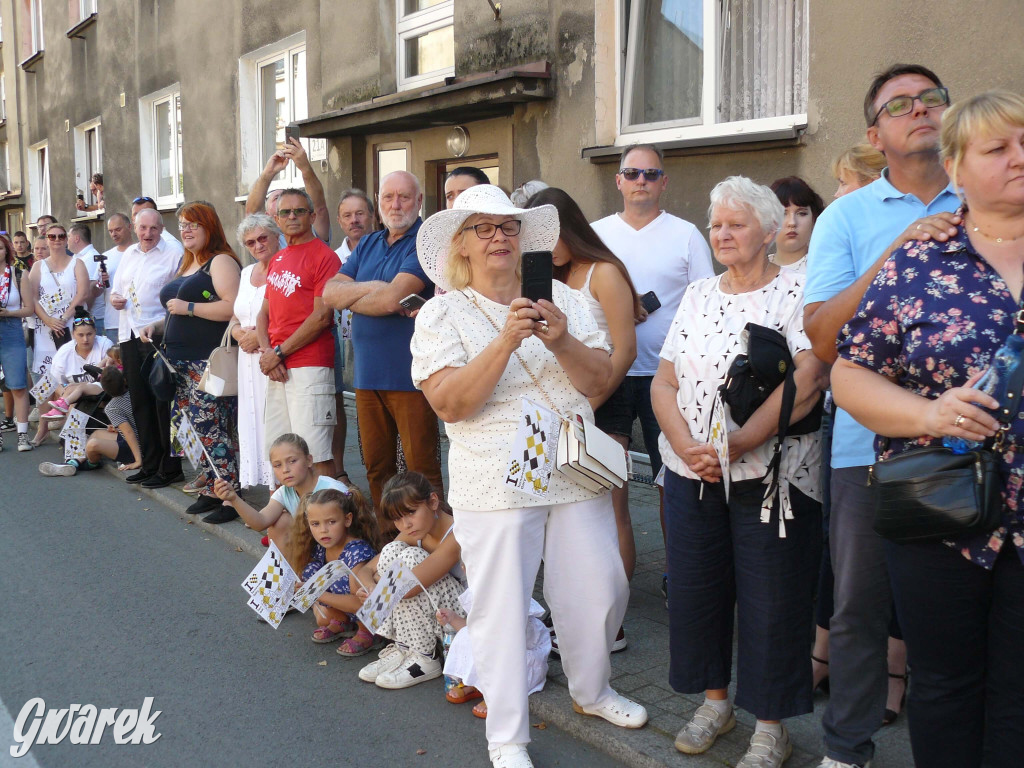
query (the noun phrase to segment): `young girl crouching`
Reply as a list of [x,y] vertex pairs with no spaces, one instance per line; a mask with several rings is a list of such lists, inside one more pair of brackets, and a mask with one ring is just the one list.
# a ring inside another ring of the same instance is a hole
[[230,504],[249,527],[257,531],[268,530],[268,536],[284,552],[288,552],[288,540],[293,524],[293,518],[301,499],[310,493],[324,489],[332,489],[347,492],[348,486],[330,477],[318,474],[306,442],[300,435],[287,433],[277,438],[272,444],[269,453],[270,461],[279,487],[275,490],[266,506],[259,512],[243,500],[229,483],[221,479],[216,480],[213,490],[217,497]]
[[[388,689],[405,688],[439,677],[442,671],[442,662],[436,648],[442,632],[435,619],[435,610],[447,609],[460,616],[464,615],[458,599],[464,588],[465,579],[460,560],[461,550],[452,533],[453,517],[440,509],[440,501],[427,477],[415,472],[408,472],[395,476],[384,485],[381,497],[381,510],[384,517],[394,522],[399,533],[396,539],[384,547],[378,557],[368,565],[376,571],[374,579],[378,580],[398,557],[410,568],[428,594],[419,587],[409,590],[377,633],[394,641],[382,650],[378,659],[359,671],[360,679]],[[356,594],[365,599],[368,595],[362,590]]]
[[[355,574],[357,579],[364,584],[372,584],[372,569],[365,565],[375,558],[379,544],[379,532],[372,510],[358,490],[340,491],[332,488],[319,490],[311,494],[297,510],[291,532],[288,559],[304,583],[330,560],[342,560]],[[312,608],[318,625],[311,638],[316,643],[327,643],[353,633],[354,616],[363,602],[352,593],[354,585],[350,584],[350,577],[346,575],[331,585]],[[357,630],[338,647],[338,654],[350,657],[363,655],[373,647],[373,635],[360,623]]]

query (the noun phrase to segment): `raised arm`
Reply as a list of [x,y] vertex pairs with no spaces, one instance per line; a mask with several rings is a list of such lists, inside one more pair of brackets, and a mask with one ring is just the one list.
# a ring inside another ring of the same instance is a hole
[[606,350],[589,347],[569,333],[566,315],[554,304],[545,300],[531,304],[528,299],[516,299],[510,307],[523,313],[523,307],[518,307],[516,303],[525,302],[525,312],[535,312],[538,319],[543,320],[548,326],[538,323],[532,332],[554,355],[568,376],[573,386],[582,394],[589,397],[601,394],[607,388],[612,369],[610,357]]
[[253,184],[246,200],[245,211],[247,215],[265,211],[265,202],[269,187],[276,175],[286,168],[288,160],[282,151],[278,150],[271,155],[262,171]]
[[322,184],[316,175],[301,142],[292,138],[286,138],[287,146],[282,150],[283,154],[294,162],[302,177],[305,190],[312,200],[315,214],[314,224],[313,228],[316,235],[327,244],[330,240],[331,222],[330,212],[327,207],[325,195]]

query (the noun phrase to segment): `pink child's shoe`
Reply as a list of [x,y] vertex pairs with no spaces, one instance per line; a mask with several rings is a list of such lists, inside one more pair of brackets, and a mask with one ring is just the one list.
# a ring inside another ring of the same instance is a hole
[[[67,413],[70,407],[66,400],[63,398],[59,398],[48,402],[57,411],[63,414]],[[49,413],[44,416],[44,417],[48,417]]]

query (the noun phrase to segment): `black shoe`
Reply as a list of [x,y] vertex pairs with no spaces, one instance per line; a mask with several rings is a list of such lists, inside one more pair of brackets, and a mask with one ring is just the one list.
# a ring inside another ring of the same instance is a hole
[[141,482],[141,487],[153,489],[165,487],[177,482],[184,480],[184,474],[180,471],[173,475],[166,475],[159,473],[151,476]]
[[231,521],[239,517],[238,513],[233,507],[223,505],[218,509],[203,518],[203,522],[214,524],[219,524]]
[[205,495],[201,495],[185,510],[189,514],[202,514],[213,511],[222,504],[221,500],[215,497]]
[[140,471],[125,478],[126,482],[130,484],[139,484],[150,478],[156,476],[144,471]]

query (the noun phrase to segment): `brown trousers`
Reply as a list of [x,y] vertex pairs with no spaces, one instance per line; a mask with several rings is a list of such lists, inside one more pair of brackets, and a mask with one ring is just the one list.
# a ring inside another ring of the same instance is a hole
[[382,532],[390,538],[395,526],[381,516],[380,503],[383,485],[396,474],[397,440],[400,434],[408,470],[422,473],[433,485],[440,499],[444,501],[443,482],[438,452],[439,430],[437,417],[421,392],[355,389],[356,407],[364,461],[373,505]]

